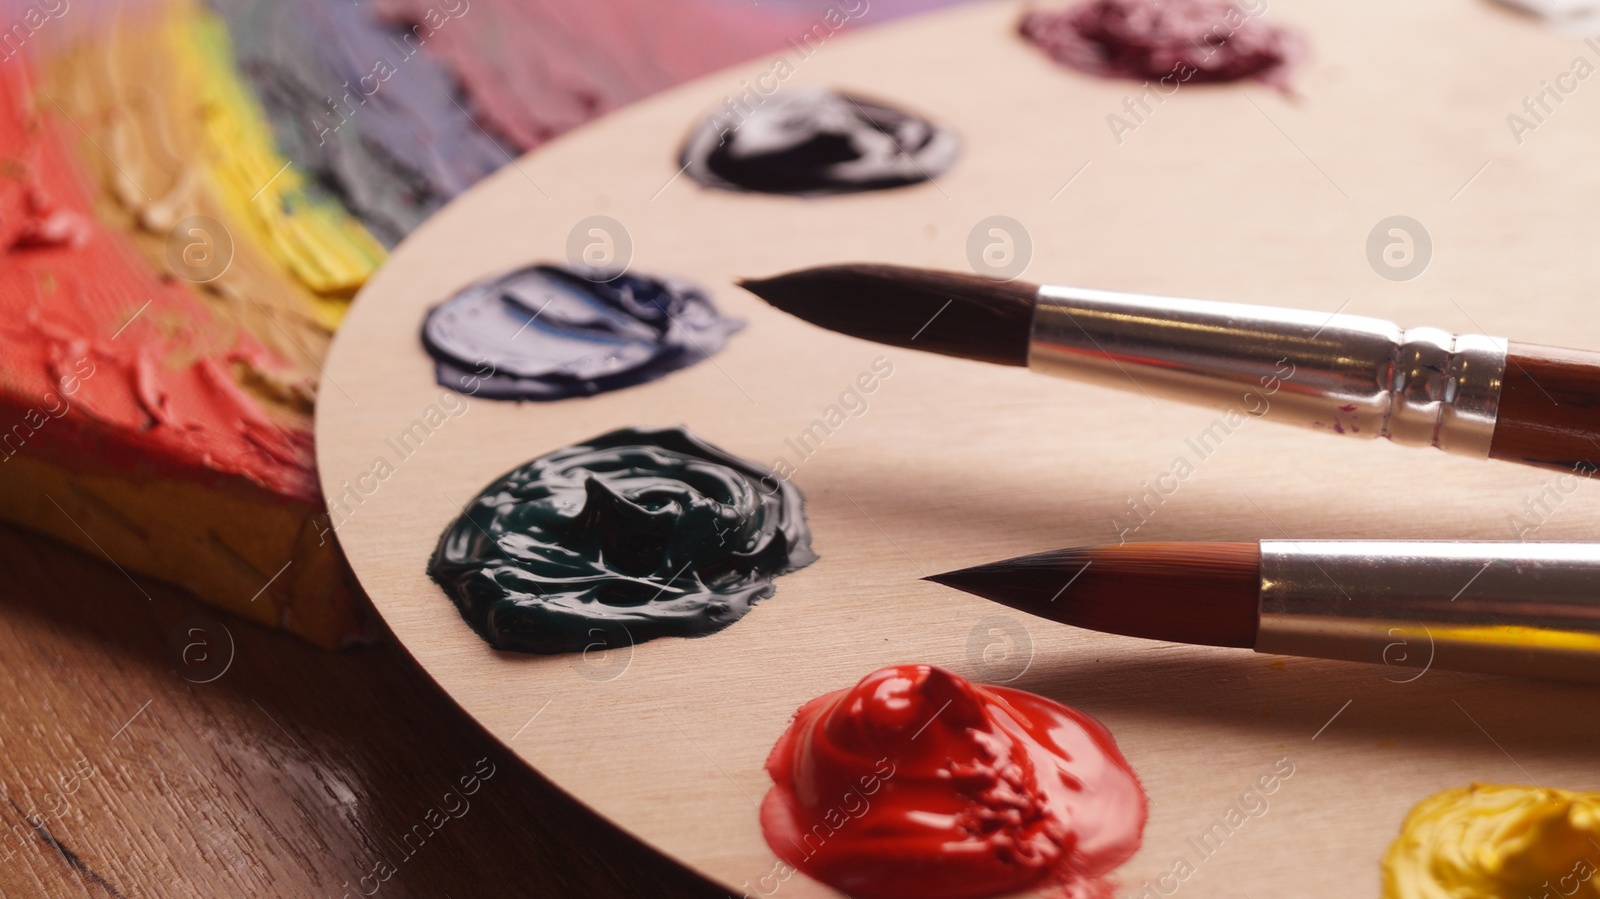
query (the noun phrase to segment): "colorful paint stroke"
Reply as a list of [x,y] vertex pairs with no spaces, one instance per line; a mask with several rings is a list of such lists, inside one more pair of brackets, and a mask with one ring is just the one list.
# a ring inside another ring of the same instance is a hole
[[[7,256],[0,279],[0,492],[6,517],[81,543],[137,570],[159,571],[204,595],[259,599],[240,611],[331,645],[360,633],[360,615],[333,548],[315,546],[310,521],[320,506],[312,475],[310,436],[306,423],[312,384],[302,362],[252,334],[228,308],[228,295],[201,296],[181,279],[151,266],[137,236],[109,225],[96,214],[105,210],[68,145],[93,139],[75,127],[47,91],[35,87],[20,64],[0,68],[0,242]],[[300,561],[299,570],[272,578],[290,558]]]

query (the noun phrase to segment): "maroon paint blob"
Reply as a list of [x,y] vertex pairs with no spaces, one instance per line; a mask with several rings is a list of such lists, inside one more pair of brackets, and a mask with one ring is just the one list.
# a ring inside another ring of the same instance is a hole
[[787,864],[858,899],[979,899],[1052,883],[1074,897],[1110,896],[1112,886],[1103,876],[1132,856],[1139,846],[1146,815],[1145,794],[1107,729],[1087,715],[1043,697],[1013,689],[975,685],[950,672],[926,664],[881,668],[852,688],[825,695],[804,704],[766,761],[775,785],[762,802],[761,821],[767,844]]
[[1215,0],[1095,0],[1060,9],[1030,11],[1021,22],[1020,32],[1058,63],[1098,76],[1158,81],[1174,90],[1181,83],[1224,82],[1253,78],[1286,89],[1288,71],[1305,53],[1305,42],[1295,31],[1261,21],[1265,3],[1243,7]]

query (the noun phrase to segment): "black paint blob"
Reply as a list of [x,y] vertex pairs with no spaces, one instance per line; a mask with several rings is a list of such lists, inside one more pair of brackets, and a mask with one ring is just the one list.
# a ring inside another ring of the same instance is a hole
[[705,292],[686,282],[630,273],[618,275],[585,274],[549,265],[534,265],[470,285],[430,311],[422,327],[422,343],[436,361],[439,385],[486,398],[547,401],[594,394],[651,381],[717,353],[744,323],[720,316]]
[[623,428],[538,458],[492,482],[443,533],[427,569],[474,629],[495,648],[537,653],[574,652],[597,646],[618,648],[662,636],[701,636],[724,629],[747,613],[755,600],[773,595],[773,578],[815,562],[799,490],[760,467],[731,455],[679,427],[656,430]]
[[746,107],[733,106],[710,117],[688,137],[679,159],[686,173],[696,181],[715,188],[804,196],[819,196],[890,188],[926,181],[946,171],[959,153],[959,139],[952,133],[917,115],[875,101],[814,86],[783,88]]

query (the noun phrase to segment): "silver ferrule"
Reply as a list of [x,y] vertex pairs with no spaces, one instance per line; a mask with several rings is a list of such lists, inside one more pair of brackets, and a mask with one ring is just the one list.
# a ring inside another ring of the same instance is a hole
[[1247,417],[1262,417],[1360,438],[1387,437],[1404,445],[1433,445],[1449,452],[1486,458],[1494,429],[1505,366],[1506,340],[1482,335],[1454,335],[1432,328],[1403,329],[1390,322],[1366,317],[1217,302],[1145,296],[1048,285],[1040,289],[1031,331],[1029,367],[1039,372],[1100,383],[1226,410],[1225,426],[1229,431]]
[[1600,544],[1541,543],[1342,541],[1261,541],[1260,625],[1255,648],[1259,652],[1386,664],[1397,668],[1390,680],[1411,680],[1430,667],[1600,683]]

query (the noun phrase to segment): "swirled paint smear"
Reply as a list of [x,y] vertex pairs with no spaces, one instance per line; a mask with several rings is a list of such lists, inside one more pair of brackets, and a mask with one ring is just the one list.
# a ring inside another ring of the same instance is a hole
[[906,186],[934,178],[949,168],[958,156],[960,141],[953,133],[924,118],[880,102],[816,86],[783,87],[757,105],[714,113],[692,132],[681,151],[680,162],[686,174],[702,184],[715,188],[806,196],[822,196]]
[[972,899],[1016,892],[1054,880],[1070,896],[1110,896],[1106,874],[1132,856],[1139,845],[1147,811],[1143,790],[1106,728],[1085,713],[1021,690],[975,685],[950,672],[929,665],[900,665],[875,671],[853,687],[819,697],[802,706],[765,763],[774,783],[760,809],[766,843],[784,862],[845,893],[866,899]]
[[1410,812],[1382,861],[1384,899],[1494,899],[1554,896],[1594,899],[1600,896],[1600,881],[1594,877],[1600,862],[1600,792],[1582,792],[1527,786],[1474,784],[1441,792],[1422,801]]
[[1161,89],[1183,83],[1226,82],[1252,78],[1285,89],[1290,68],[1305,55],[1306,42],[1293,30],[1260,21],[1268,6],[1259,0],[1242,5],[1214,0],[1091,0],[1070,7],[1029,11],[1020,24],[1021,33],[1057,62],[1093,75],[1140,80],[1160,79]]
[[743,322],[721,316],[703,290],[687,282],[632,273],[613,275],[582,273],[550,265],[534,265],[470,285],[427,314],[422,333],[424,346],[436,360],[438,383],[446,387],[496,399],[554,400],[597,393],[651,381],[701,360],[721,350],[732,333],[743,327]]
[[701,636],[719,631],[746,615],[754,601],[774,594],[773,578],[815,562],[798,488],[753,464],[721,450],[680,427],[656,430],[623,428],[535,459],[491,483],[443,533],[427,569],[475,630],[495,648],[540,653],[579,651],[593,645],[622,646],[664,636]]

